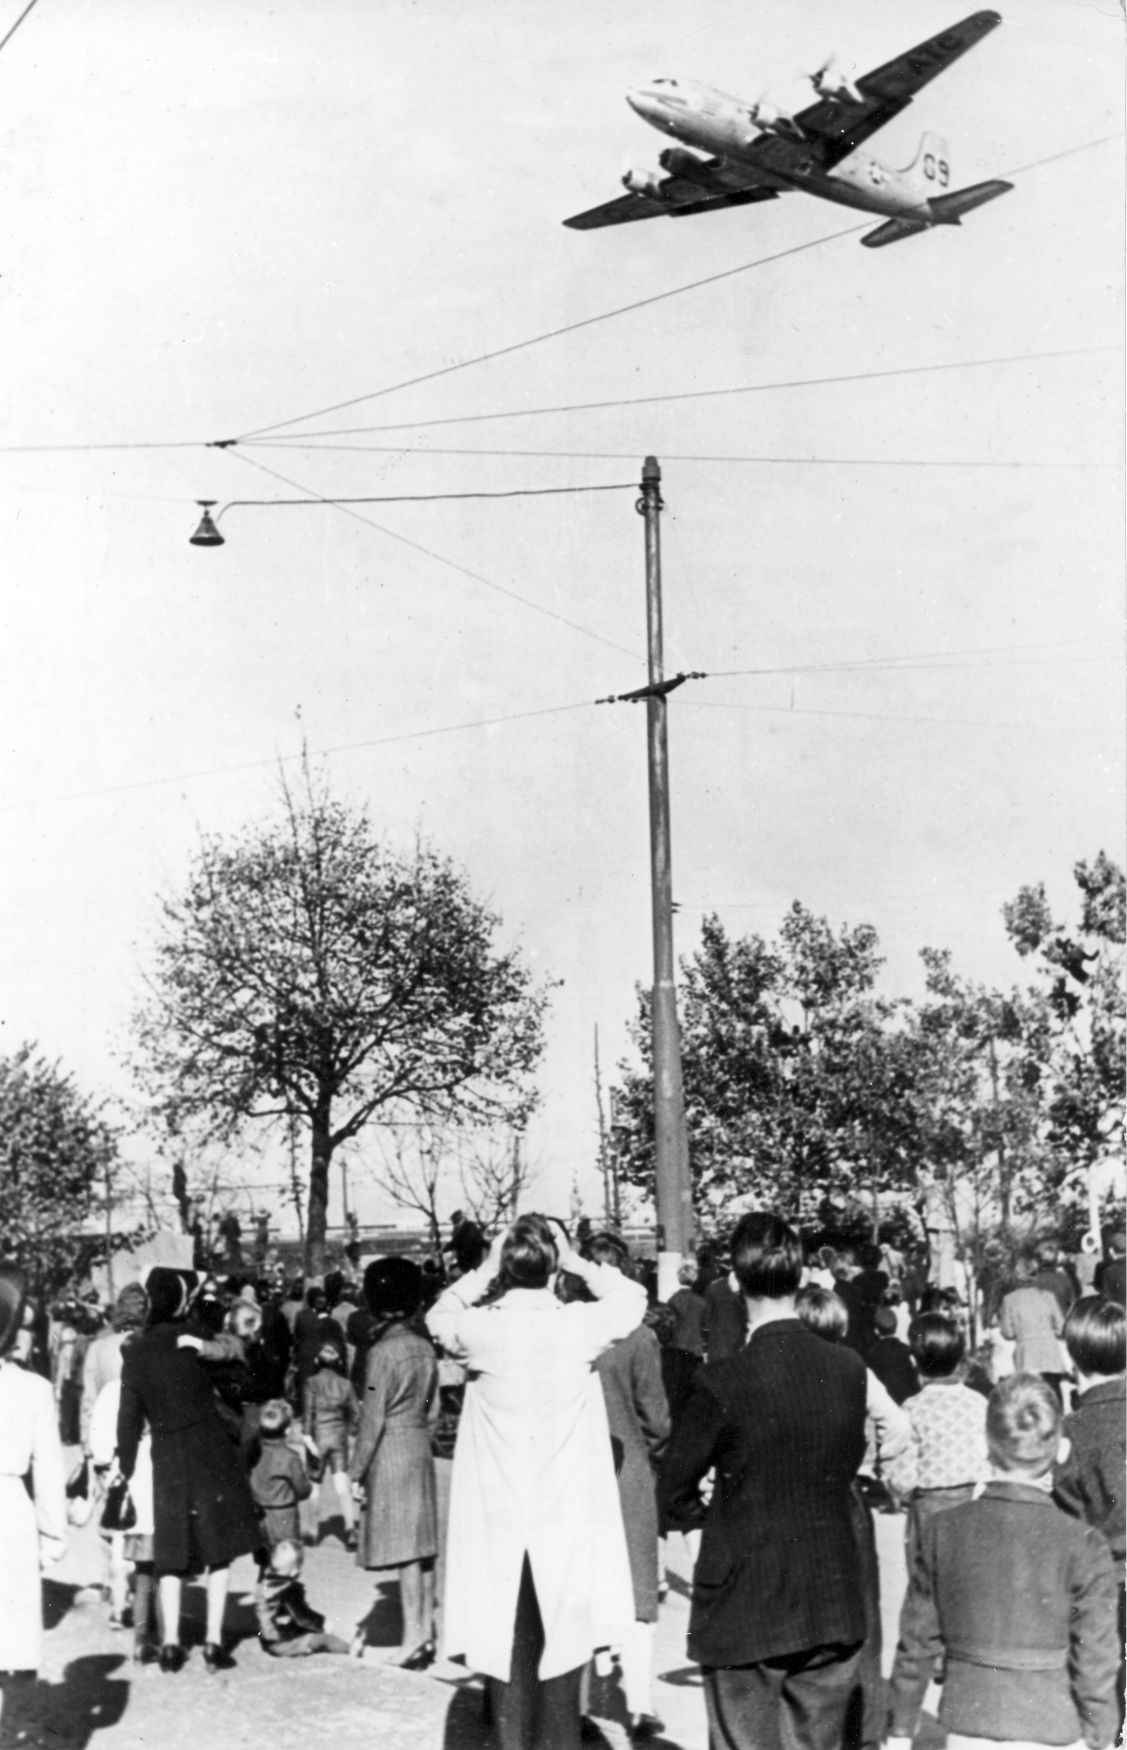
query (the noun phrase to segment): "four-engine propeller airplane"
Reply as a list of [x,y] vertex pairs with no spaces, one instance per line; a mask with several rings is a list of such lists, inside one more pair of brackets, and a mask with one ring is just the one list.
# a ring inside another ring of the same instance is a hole
[[860,239],[867,247],[880,247],[940,225],[959,225],[962,215],[1009,191],[1013,184],[997,179],[950,191],[950,158],[944,139],[925,132],[914,162],[902,171],[887,168],[857,148],[910,104],[915,94],[1002,22],[997,11],[977,12],[855,81],[837,60],[827,61],[810,79],[818,100],[793,116],[768,101],[750,104],[693,81],[660,77],[629,93],[626,101],[643,119],[678,142],[658,156],[664,175],[629,169],[622,179],[628,193],[563,221],[570,229],[585,230],[660,216],[680,217],[768,200],[795,189],[884,217],[884,222]]

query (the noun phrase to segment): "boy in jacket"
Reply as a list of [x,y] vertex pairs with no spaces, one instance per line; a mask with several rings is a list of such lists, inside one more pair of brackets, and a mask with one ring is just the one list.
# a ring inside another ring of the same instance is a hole
[[1051,1386],[1034,1374],[1013,1374],[996,1387],[987,1406],[987,1439],[993,1475],[981,1497],[933,1516],[921,1526],[902,1616],[891,1682],[891,1731],[887,1750],[908,1750],[937,1657],[947,1658],[939,1718],[950,1750],[976,1750],[985,1741],[1043,1746],[1087,1745],[1089,1750],[1107,1750],[1116,1737],[1118,1648],[1115,1579],[1109,1549],[1099,1533],[1059,1512],[1051,1497],[1053,1463],[1059,1443],[1061,1412]]

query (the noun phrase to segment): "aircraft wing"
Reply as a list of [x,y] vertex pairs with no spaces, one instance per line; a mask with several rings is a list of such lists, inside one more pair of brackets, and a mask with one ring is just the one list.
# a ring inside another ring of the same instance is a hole
[[956,61],[1002,22],[999,12],[984,10],[973,14],[855,81],[862,103],[845,96],[822,99],[793,117],[806,138],[822,142],[822,165],[830,169],[909,105],[917,92]]
[[774,199],[780,190],[759,185],[747,178],[747,186],[739,186],[739,173],[733,174],[733,167],[714,160],[702,161],[701,174],[707,181],[697,182],[680,175],[665,176],[656,185],[653,194],[629,193],[563,220],[565,226],[578,230],[588,230],[663,216],[672,217],[685,216]]

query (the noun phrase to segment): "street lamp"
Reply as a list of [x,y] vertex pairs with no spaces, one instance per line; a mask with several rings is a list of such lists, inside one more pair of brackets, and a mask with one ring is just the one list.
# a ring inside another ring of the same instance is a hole
[[224,544],[224,539],[211,515],[211,510],[217,501],[209,500],[198,500],[202,513],[197,529],[189,538],[190,544],[202,547],[216,547]]

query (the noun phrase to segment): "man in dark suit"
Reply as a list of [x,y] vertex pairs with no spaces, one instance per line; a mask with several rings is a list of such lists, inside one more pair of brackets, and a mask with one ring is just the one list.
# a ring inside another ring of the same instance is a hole
[[[743,1351],[702,1371],[696,1391],[674,1431],[662,1472],[660,1491],[664,1519],[704,1527],[694,1581],[688,1652],[703,1668],[712,1750],[838,1750],[851,1702],[856,1706],[865,1616],[851,1506],[851,1483],[865,1452],[866,1367],[851,1349],[827,1345],[797,1319],[793,1306],[804,1259],[795,1231],[769,1213],[743,1217],[733,1239],[733,1267],[747,1303],[749,1337]],[[716,1478],[707,1511],[701,1504],[697,1486],[710,1469]]]

